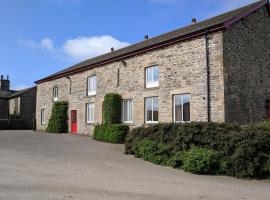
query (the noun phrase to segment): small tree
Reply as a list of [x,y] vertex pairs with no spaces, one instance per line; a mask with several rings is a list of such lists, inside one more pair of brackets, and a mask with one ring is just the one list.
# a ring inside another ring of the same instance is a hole
[[68,126],[67,122],[68,116],[68,102],[55,102],[53,106],[51,118],[50,118],[48,126],[46,130],[47,132],[52,133],[66,133],[68,130]]
[[121,123],[121,101],[122,99],[120,95],[116,93],[109,93],[105,95],[103,105],[103,122],[107,124],[114,124]]

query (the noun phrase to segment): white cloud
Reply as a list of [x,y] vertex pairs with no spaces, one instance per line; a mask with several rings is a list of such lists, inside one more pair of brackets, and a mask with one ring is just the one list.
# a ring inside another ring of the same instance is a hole
[[76,60],[80,60],[97,56],[106,53],[110,51],[111,47],[113,47],[116,49],[118,49],[129,45],[129,43],[120,41],[111,36],[105,35],[106,36],[85,37],[80,37],[68,40],[67,40],[63,46],[63,52],[67,55],[75,59]]
[[38,42],[31,40],[19,40],[19,44],[24,46],[28,48],[35,49],[45,50],[53,53],[53,56],[62,60],[63,58],[70,59],[75,61],[79,61],[94,57],[105,53],[109,52],[111,48],[117,49],[122,48],[129,45],[129,43],[121,41],[113,37],[108,35],[103,36],[83,37],[79,37],[72,39],[66,40],[61,46],[56,46],[51,38],[45,38]]
[[55,50],[53,41],[52,40],[48,38],[45,38],[41,40],[42,41],[37,42],[33,40],[28,39],[20,40],[18,42],[19,44],[28,48],[35,49],[43,49],[51,51],[54,51]]

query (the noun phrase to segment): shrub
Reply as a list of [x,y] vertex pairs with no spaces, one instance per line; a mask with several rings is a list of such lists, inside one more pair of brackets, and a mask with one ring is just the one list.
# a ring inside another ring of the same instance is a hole
[[112,124],[116,124],[121,123],[121,100],[122,100],[120,95],[115,93],[109,93],[105,95],[103,105],[103,122],[105,123]]
[[68,126],[67,122],[68,116],[68,103],[66,102],[55,102],[52,109],[52,114],[50,120],[49,118],[49,123],[47,128],[46,131],[50,133],[64,133],[68,132]]
[[170,148],[167,146],[163,144],[160,144],[156,142],[149,140],[146,139],[139,142],[135,149],[135,156],[138,157],[142,158],[145,160],[150,161],[156,164],[168,165],[167,164],[170,157]]
[[217,167],[217,158],[218,160],[217,153],[213,150],[196,147],[191,147],[190,150],[186,151],[183,155],[182,161],[183,159],[183,164],[182,169],[183,167],[184,171],[200,174],[209,174],[215,172],[215,170]]
[[126,136],[129,130],[129,128],[127,125],[119,124],[101,124],[95,126],[93,138],[96,140],[101,141],[112,143],[124,143],[125,139]]
[[266,160],[270,155],[270,132],[268,128],[268,122],[260,123],[258,125],[241,127],[241,125],[217,123],[205,123],[194,122],[190,123],[172,123],[158,124],[147,127],[141,127],[133,129],[132,131],[128,133],[125,143],[125,149],[127,154],[135,154],[135,148],[142,140],[147,139],[155,142],[159,144],[163,144],[170,148],[171,157],[168,162],[170,166],[178,168],[183,164],[183,158],[182,154],[187,151],[193,146],[198,146],[204,149],[214,149],[220,162],[216,163],[215,170],[214,168],[216,174],[221,174],[240,177],[257,178],[262,178],[270,175],[269,170],[269,161]]

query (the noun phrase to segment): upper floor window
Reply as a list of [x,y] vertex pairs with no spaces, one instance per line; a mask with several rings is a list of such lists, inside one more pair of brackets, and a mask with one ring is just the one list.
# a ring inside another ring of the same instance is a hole
[[87,123],[94,123],[94,103],[90,103],[86,104],[86,119]]
[[88,96],[93,95],[97,94],[96,93],[96,76],[90,76],[92,77],[88,77],[87,82],[87,94]]
[[145,99],[145,119],[146,123],[157,123],[158,121],[158,97],[149,97]]
[[190,120],[190,95],[188,94],[182,94],[184,95],[178,94],[180,95],[174,95],[173,101],[174,107],[174,122],[189,122]]
[[41,125],[45,125],[45,109],[43,109],[45,108],[41,109]]
[[53,99],[54,101],[58,101],[58,87],[54,87],[53,90]]
[[146,70],[146,88],[157,87],[159,86],[159,70],[158,66],[154,66],[150,67],[147,67]]
[[132,100],[130,99],[126,99],[128,100],[123,100],[122,103],[122,121],[128,123],[132,122],[133,120],[133,116],[132,118],[133,113],[133,109]]

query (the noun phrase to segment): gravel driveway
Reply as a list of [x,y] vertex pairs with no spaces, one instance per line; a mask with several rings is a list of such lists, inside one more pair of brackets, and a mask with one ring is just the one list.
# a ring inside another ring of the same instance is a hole
[[58,200],[58,199],[91,200],[97,199],[102,200],[133,200],[137,199],[148,200],[157,200],[161,199],[168,200],[182,200],[186,199],[191,200],[203,200],[207,199],[216,200],[252,199],[257,200],[270,200],[270,181],[242,180],[228,177],[192,175],[184,172],[166,167],[158,166],[123,154],[124,149],[123,145],[116,145],[103,143],[94,141],[89,137],[64,134],[62,135],[38,133],[27,131],[0,131],[0,199],[9,200],[41,200],[45,199]]

